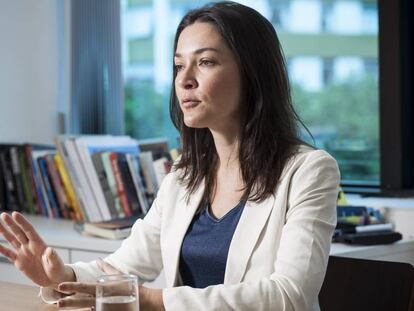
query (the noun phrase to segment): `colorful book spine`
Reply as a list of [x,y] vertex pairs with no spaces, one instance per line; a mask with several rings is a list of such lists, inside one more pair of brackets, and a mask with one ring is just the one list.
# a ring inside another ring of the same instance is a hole
[[133,181],[134,185],[136,189],[142,210],[142,211],[145,215],[149,210],[149,206],[148,201],[145,195],[145,189],[143,184],[141,175],[140,171],[139,162],[138,156],[130,154],[126,154],[126,157],[129,168]]
[[60,179],[70,207],[69,209],[71,216],[71,218],[77,221],[82,222],[84,219],[84,213],[81,209],[76,197],[73,187],[62,160],[61,156],[59,153],[55,155],[54,159],[57,170],[59,174]]
[[113,172],[114,172],[115,179],[118,193],[119,193],[120,202],[125,214],[127,217],[132,215],[128,202],[127,197],[120,172],[119,169],[117,158],[118,158],[117,153],[113,152],[111,152],[109,157]]
[[35,182],[39,190],[42,209],[41,214],[45,216],[51,217],[53,216],[51,210],[50,202],[49,201],[47,192],[42,175],[42,173],[41,169],[39,165],[38,159],[46,154],[51,151],[39,150],[32,150],[32,154],[33,170],[35,178]]
[[116,182],[112,167],[110,160],[110,152],[102,152],[101,155],[102,161],[106,175],[109,187],[111,191],[112,195],[114,199],[115,208],[118,218],[122,218],[126,216],[120,202],[119,194],[117,188]]
[[19,150],[19,160],[22,173],[23,186],[25,198],[27,204],[28,210],[26,211],[31,214],[35,214],[36,211],[35,200],[34,188],[32,182],[30,174],[30,169],[28,166],[28,162],[26,158],[25,147],[26,146],[22,146]]
[[41,175],[45,188],[50,208],[48,211],[48,216],[52,218],[57,218],[61,217],[60,212],[58,208],[54,192],[53,192],[50,180],[48,174],[46,165],[46,161],[45,157],[42,156],[37,159]]
[[5,188],[6,196],[5,195],[6,201],[6,210],[11,211],[18,211],[19,209],[18,199],[17,198],[15,186],[11,169],[9,161],[7,154],[9,152],[1,152],[0,155],[0,163],[2,167],[2,172],[3,172]]
[[77,151],[81,166],[84,173],[84,177],[86,181],[89,188],[88,188],[94,201],[96,207],[99,211],[102,220],[107,220],[111,219],[111,212],[107,204],[104,193],[98,178],[91,156],[92,153],[88,150],[88,147],[85,141],[80,138],[76,138],[78,139],[74,139],[74,145]]
[[131,214],[135,215],[142,214],[143,211],[140,205],[137,192],[134,184],[130,169],[129,168],[126,157],[126,154],[122,153],[118,153],[118,165],[121,176],[126,194]]
[[116,211],[115,204],[115,200],[108,182],[107,174],[106,174],[102,159],[102,152],[99,152],[92,155],[92,161],[102,189],[104,196],[111,214],[111,219],[117,218],[118,216],[117,209]]
[[9,149],[10,155],[11,169],[14,181],[14,183],[16,191],[19,208],[18,210],[21,212],[26,212],[28,211],[28,207],[25,198],[24,194],[23,183],[18,153],[18,146],[14,146]]
[[140,165],[142,170],[146,188],[146,191],[149,196],[153,196],[156,194],[157,190],[157,183],[154,169],[153,164],[154,161],[152,153],[149,151],[144,151],[139,154]]
[[33,191],[35,200],[35,213],[41,215],[43,210],[43,207],[44,203],[42,203],[43,198],[42,197],[42,193],[41,193],[39,184],[36,181],[35,168],[33,160],[32,151],[32,146],[30,145],[25,145],[24,149],[25,149],[26,160],[29,170],[30,179],[32,186]]
[[74,139],[66,139],[63,143],[66,149],[68,158],[71,164],[71,170],[68,171],[71,175],[73,181],[77,180],[76,181],[77,188],[76,191],[83,199],[84,207],[87,214],[88,221],[94,222],[95,221],[102,221],[102,216],[100,210],[97,205],[93,194],[91,189],[83,167],[82,162],[79,156],[78,151],[76,147]]
[[69,211],[68,202],[64,191],[62,186],[53,160],[55,155],[51,154],[44,157],[46,163],[46,167],[49,179],[53,192],[55,195],[57,206],[59,211],[59,215],[66,219],[70,219]]

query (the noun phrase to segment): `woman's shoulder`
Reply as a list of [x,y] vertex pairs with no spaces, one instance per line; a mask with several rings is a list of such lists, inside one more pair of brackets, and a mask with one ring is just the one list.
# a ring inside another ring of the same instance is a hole
[[335,161],[335,160],[327,151],[313,147],[313,146],[302,144],[303,145],[298,145],[295,152],[294,153],[293,160],[296,161],[303,161],[321,158],[328,159]]
[[328,167],[332,167],[339,172],[336,160],[325,150],[318,149],[308,145],[303,144],[298,146],[291,158],[286,166],[286,171],[293,171],[311,169]]

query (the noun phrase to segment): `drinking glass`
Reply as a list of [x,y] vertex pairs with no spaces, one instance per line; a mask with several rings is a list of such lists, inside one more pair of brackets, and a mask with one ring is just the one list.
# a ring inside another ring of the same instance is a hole
[[105,275],[98,277],[96,289],[96,311],[139,311],[138,281],[137,276],[133,275],[118,274],[116,275]]

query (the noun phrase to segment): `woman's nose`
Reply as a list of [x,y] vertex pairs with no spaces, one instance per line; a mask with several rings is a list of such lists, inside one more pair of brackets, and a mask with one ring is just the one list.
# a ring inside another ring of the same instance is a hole
[[197,87],[198,85],[197,79],[195,77],[191,70],[184,70],[184,71],[180,73],[179,82],[180,87],[184,88],[185,89],[192,89]]

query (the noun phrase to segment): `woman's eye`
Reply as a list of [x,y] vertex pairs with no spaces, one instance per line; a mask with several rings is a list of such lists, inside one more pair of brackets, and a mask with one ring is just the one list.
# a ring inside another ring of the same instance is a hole
[[177,64],[175,65],[174,66],[174,67],[176,71],[177,72],[182,70],[183,69],[183,65]]
[[210,60],[207,60],[203,59],[205,60],[200,60],[200,65],[209,66],[215,65],[214,64],[214,62]]

